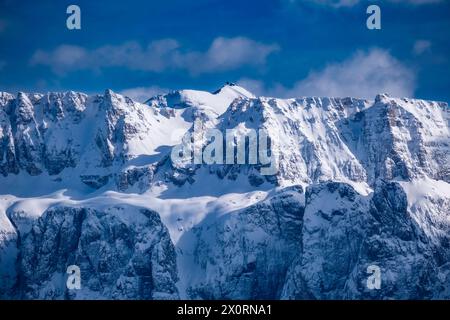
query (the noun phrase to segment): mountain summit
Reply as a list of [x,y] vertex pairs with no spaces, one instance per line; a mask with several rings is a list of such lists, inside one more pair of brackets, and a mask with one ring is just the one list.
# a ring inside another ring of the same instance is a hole
[[[311,97],[288,99],[255,96],[242,87],[228,83],[215,92],[180,90],[152,97],[144,105],[107,89],[102,96],[73,92],[0,94],[0,298],[43,299],[177,299],[420,299],[449,298],[450,264],[450,152],[449,109],[446,103],[380,95],[371,100],[351,98]],[[261,165],[250,161],[250,155],[241,161],[208,163],[176,162],[172,157],[174,149],[200,137],[200,151],[208,150],[208,143],[222,141],[207,138],[210,132],[234,132],[233,143],[242,140],[245,152],[251,149],[250,130],[265,131],[270,142],[270,153],[276,154],[277,171],[269,175],[261,174]],[[66,268],[72,264],[81,268],[83,288],[76,291],[66,289]],[[368,267],[381,271],[381,289],[373,290],[367,287]]]
[[239,98],[255,98],[254,95],[245,89],[233,83],[226,82],[226,84],[216,91],[212,93],[204,91],[192,90],[181,90],[175,91],[162,95],[158,95],[149,99],[145,103],[151,106],[160,107],[182,108],[190,106],[202,107],[208,107],[214,110],[218,115],[223,114],[234,99]]

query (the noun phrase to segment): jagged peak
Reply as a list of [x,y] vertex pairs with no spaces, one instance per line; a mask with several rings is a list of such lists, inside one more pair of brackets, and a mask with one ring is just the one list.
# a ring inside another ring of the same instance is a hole
[[226,81],[225,84],[224,84],[218,89],[212,92],[212,94],[218,94],[225,88],[229,87],[233,87],[237,86],[237,84],[233,82]]
[[106,89],[103,96],[105,100],[105,101],[113,103],[112,102],[115,100],[121,99],[119,98],[123,96],[121,96],[117,94],[112,90],[110,89]]
[[0,91],[0,98],[5,97],[12,97],[13,99],[14,95],[8,92],[4,91]]
[[379,93],[381,94],[377,94],[375,98],[375,103],[384,102],[388,99],[391,98],[389,94],[387,93]]
[[7,105],[9,101],[15,100],[14,99],[14,95],[7,92],[0,92],[0,107],[3,107]]
[[111,89],[107,88],[104,93],[105,96],[111,96],[116,95],[114,91]]
[[27,105],[28,106],[32,106],[32,103],[28,94],[24,92],[20,91],[17,94],[17,101],[19,106],[23,106]]
[[237,83],[229,82],[227,81],[224,85],[217,90],[212,93],[212,94],[217,95],[222,94],[233,93],[240,96],[248,98],[255,98],[255,95],[243,87],[236,84]]
[[122,108],[122,104],[130,105],[134,104],[133,100],[127,97],[117,93],[110,89],[106,89],[103,96],[103,102],[102,104],[107,108],[105,109],[114,108]]

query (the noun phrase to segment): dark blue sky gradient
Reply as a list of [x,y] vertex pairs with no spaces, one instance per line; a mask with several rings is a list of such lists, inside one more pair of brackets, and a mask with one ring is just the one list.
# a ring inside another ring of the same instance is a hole
[[[4,25],[0,33],[0,61],[4,65],[0,70],[0,90],[14,92],[19,90],[32,91],[75,90],[91,93],[110,88],[117,91],[135,87],[158,86],[171,89],[186,88],[213,90],[226,81],[236,81],[242,78],[260,79],[268,86],[278,83],[288,87],[307,76],[311,70],[319,70],[330,64],[347,59],[358,50],[368,50],[375,47],[387,50],[407,67],[415,72],[417,78],[416,97],[437,100],[450,101],[450,3],[446,0],[439,3],[420,5],[379,1],[370,1],[380,5],[382,10],[382,30],[372,32],[366,28],[366,0],[355,6],[337,8],[318,4],[312,1],[269,0],[247,1],[240,0],[214,1],[201,0],[191,1],[182,0],[148,1],[133,0],[121,1],[90,0],[86,1],[20,1],[0,0],[0,19]],[[99,73],[88,70],[73,71],[65,74],[55,74],[50,67],[43,65],[30,65],[30,59],[38,49],[49,51],[63,44],[77,45],[87,49],[93,49],[107,45],[117,45],[133,40],[145,46],[152,41],[167,38],[177,39],[184,50],[206,51],[216,37],[234,38],[240,36],[267,44],[278,44],[280,50],[269,55],[264,66],[242,66],[235,69],[194,75],[183,69],[170,69],[159,72],[154,72],[118,67],[103,68]],[[72,32],[66,28],[66,7],[71,4],[80,5],[82,12],[82,30]],[[413,45],[418,40],[426,40],[431,42],[431,49],[419,55],[413,53]]]

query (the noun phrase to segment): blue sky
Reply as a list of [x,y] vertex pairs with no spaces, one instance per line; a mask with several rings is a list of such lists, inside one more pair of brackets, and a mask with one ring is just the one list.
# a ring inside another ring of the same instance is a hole
[[[72,90],[94,93],[110,88],[140,99],[165,90],[185,88],[214,90],[226,81],[237,82],[258,94],[286,97],[313,95],[373,97],[377,92],[387,92],[395,96],[409,96],[450,102],[450,4],[448,0],[397,0],[375,1],[353,0],[272,0],[247,1],[226,0],[107,1],[103,0],[89,1],[26,1],[0,0],[0,90],[10,92]],[[366,26],[366,9],[369,4],[378,4],[381,8],[382,30],[368,30]],[[66,25],[66,7],[76,3],[81,9],[81,30],[67,30]]]

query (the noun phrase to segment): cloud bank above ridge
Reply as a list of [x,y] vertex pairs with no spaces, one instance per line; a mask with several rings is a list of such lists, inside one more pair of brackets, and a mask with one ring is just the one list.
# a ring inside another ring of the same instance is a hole
[[242,86],[246,87],[257,95],[262,95],[286,98],[290,98],[302,96],[338,96],[336,97],[348,96],[372,99],[376,94],[386,92],[393,96],[402,97],[406,96],[413,97],[416,85],[416,77],[414,71],[410,69],[394,57],[387,51],[379,48],[375,48],[368,51],[359,51],[349,58],[343,61],[329,64],[321,70],[315,71],[311,71],[307,77],[294,83],[292,86],[284,86],[278,82],[269,87],[260,80],[244,78],[239,81]]
[[34,53],[30,61],[30,65],[42,65],[50,67],[54,73],[61,75],[77,70],[87,69],[100,70],[105,68],[116,67],[159,73],[169,70],[185,70],[194,75],[199,74],[218,72],[233,70],[246,66],[256,67],[265,65],[267,59],[269,55],[279,50],[279,46],[275,44],[266,44],[244,37],[236,37],[232,38],[216,37],[206,51],[185,50],[178,41],[173,39],[163,39],[150,42],[147,46],[143,46],[137,42],[132,41],[117,45],[106,45],[93,49],[87,49],[80,46],[63,44],[50,51],[38,50]]

